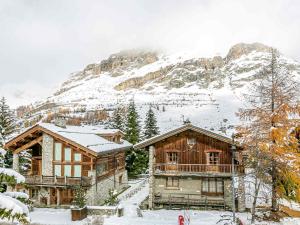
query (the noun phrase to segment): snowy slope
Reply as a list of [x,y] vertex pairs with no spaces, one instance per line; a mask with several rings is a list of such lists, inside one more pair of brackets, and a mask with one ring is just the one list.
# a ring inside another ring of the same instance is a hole
[[[117,53],[98,63],[88,65],[84,70],[71,74],[70,78],[62,84],[60,88],[44,102],[34,106],[37,113],[57,110],[62,107],[71,109],[82,108],[86,110],[105,109],[112,110],[118,105],[126,105],[133,97],[143,118],[150,104],[154,105],[155,110],[161,130],[165,130],[181,124],[183,120],[188,118],[196,125],[219,132],[229,134],[232,126],[238,122],[235,114],[242,103],[242,93],[247,92],[247,85],[255,80],[260,73],[263,66],[268,64],[270,60],[270,47],[257,43],[253,44],[238,44],[232,47],[225,57],[218,56],[211,58],[203,58],[186,55],[167,55],[149,51],[128,51]],[[300,63],[280,55],[280,63],[293,73],[300,78]]]

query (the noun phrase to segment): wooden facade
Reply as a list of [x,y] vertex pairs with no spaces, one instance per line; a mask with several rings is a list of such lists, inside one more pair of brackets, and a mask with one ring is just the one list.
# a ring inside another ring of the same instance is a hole
[[[144,148],[150,151],[150,159],[149,163],[150,173],[150,182],[149,205],[150,208],[157,206],[164,205],[170,206],[171,205],[181,206],[185,205],[204,206],[212,206],[225,208],[230,207],[230,202],[232,198],[228,197],[232,194],[230,188],[233,171],[236,175],[244,173],[241,150],[238,146],[236,151],[232,154],[232,147],[233,143],[231,139],[200,128],[189,124],[183,126],[139,143],[134,148]],[[234,156],[234,165],[232,165],[232,160]]]
[[[25,150],[31,154],[31,168],[22,174],[26,177],[25,182],[29,194],[32,199],[36,199],[40,204],[55,205],[67,205],[72,203],[74,196],[74,188],[81,186],[87,190],[93,185],[108,177],[114,176],[114,174],[125,171],[125,153],[124,148],[113,149],[109,151],[99,152],[95,152],[87,147],[75,142],[41,126],[37,125],[35,126],[6,143],[5,148],[11,150],[16,155]],[[52,170],[51,174],[44,174],[42,169],[43,165],[43,142],[44,134],[51,136],[53,145],[50,146],[52,157],[51,166]],[[105,134],[103,138],[110,141],[117,141],[114,143],[120,143],[122,133],[118,132],[115,134]],[[124,182],[119,176],[114,183]],[[90,177],[92,173],[94,177]],[[46,190],[47,194],[44,193]]]

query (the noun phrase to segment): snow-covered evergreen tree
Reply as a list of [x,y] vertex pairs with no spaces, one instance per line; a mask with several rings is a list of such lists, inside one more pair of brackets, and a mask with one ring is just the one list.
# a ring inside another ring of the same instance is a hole
[[145,123],[144,128],[144,132],[143,137],[146,139],[150,138],[159,134],[159,129],[157,125],[157,121],[154,113],[151,106],[150,106],[148,111],[146,115]]
[[136,144],[140,139],[140,125],[139,116],[135,105],[134,100],[132,100],[129,105],[127,115],[126,121],[125,138],[128,141],[133,144]]
[[[15,130],[16,126],[14,115],[10,109],[6,102],[6,100],[3,96],[0,101],[0,133],[5,143],[9,137]],[[5,156],[5,161],[6,167],[11,167],[12,163],[12,153],[9,151],[8,150]],[[2,146],[0,146],[0,147],[4,147]]]
[[108,123],[109,128],[118,129],[122,131],[126,130],[125,129],[124,122],[125,124],[124,117],[124,109],[120,107],[119,107],[115,109],[109,121],[109,125]]

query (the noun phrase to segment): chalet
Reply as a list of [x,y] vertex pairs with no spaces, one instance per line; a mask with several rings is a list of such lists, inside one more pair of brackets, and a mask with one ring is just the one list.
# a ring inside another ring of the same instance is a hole
[[[233,196],[232,193],[232,173],[234,168],[234,175],[243,175],[244,171],[242,163],[242,158],[241,149],[235,146],[232,139],[192,125],[189,123],[178,128],[146,140],[133,146],[138,149],[145,149],[149,150],[149,173],[150,177],[149,181],[150,185],[149,194],[149,208],[170,207],[222,208],[223,209],[232,209]],[[234,185],[238,194],[235,200],[236,208],[240,211],[245,211],[245,200],[243,176],[236,176]],[[232,166],[232,156],[234,158],[233,162],[234,166]],[[236,148],[236,152],[232,150]]]
[[24,173],[26,179],[25,183],[26,191],[29,195],[37,204],[44,205],[71,205],[74,195],[74,188],[80,186],[87,191],[88,204],[93,205],[101,204],[108,197],[109,189],[120,190],[127,185],[127,173],[125,169],[125,150],[133,145],[122,139],[124,134],[118,130],[114,129],[106,129],[95,126],[67,126],[63,120],[59,119],[56,124],[44,123],[40,123],[28,129],[24,132],[7,142],[5,148],[13,151],[13,168],[18,171],[20,166],[19,154],[23,151],[28,151],[31,156],[31,168]]

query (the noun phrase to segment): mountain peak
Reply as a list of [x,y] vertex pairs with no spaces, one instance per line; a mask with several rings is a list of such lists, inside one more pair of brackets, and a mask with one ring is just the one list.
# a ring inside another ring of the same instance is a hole
[[254,43],[238,43],[231,47],[226,57],[225,58],[227,62],[233,60],[234,60],[245,54],[248,54],[253,51],[262,52],[270,52],[271,48],[271,47],[268,46],[261,43],[256,42]]

